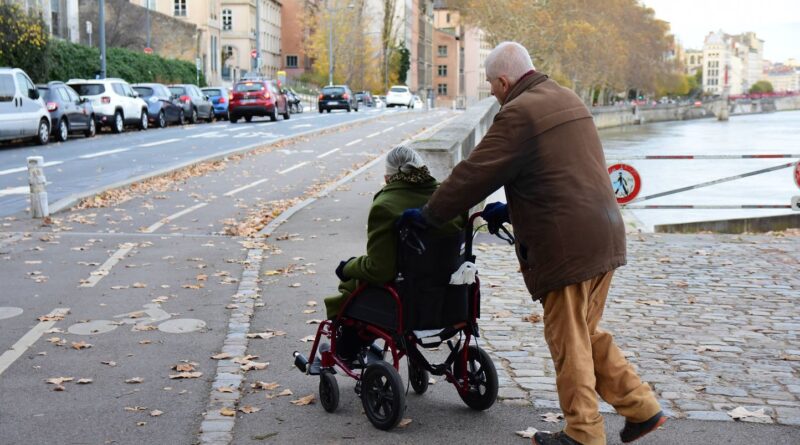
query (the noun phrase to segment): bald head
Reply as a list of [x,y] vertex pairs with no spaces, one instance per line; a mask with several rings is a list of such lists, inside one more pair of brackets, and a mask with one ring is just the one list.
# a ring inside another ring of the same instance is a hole
[[512,84],[516,83],[523,75],[529,71],[534,69],[529,53],[521,44],[514,42],[507,41],[501,43],[490,52],[485,61],[486,75],[490,81],[503,76]]

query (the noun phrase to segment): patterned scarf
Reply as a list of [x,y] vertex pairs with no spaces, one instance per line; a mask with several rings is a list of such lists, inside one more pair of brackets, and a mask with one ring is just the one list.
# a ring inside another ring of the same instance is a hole
[[401,171],[389,177],[386,184],[389,184],[398,181],[402,181],[415,184],[425,183],[434,180],[426,166],[422,166],[420,169],[413,168],[411,172],[405,173]]

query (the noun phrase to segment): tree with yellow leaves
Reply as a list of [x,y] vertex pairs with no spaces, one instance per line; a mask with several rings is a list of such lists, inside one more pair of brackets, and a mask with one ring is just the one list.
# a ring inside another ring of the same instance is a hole
[[16,67],[25,70],[35,82],[41,82],[47,80],[47,56],[49,36],[42,18],[25,12],[17,4],[0,3],[0,51],[0,66]]

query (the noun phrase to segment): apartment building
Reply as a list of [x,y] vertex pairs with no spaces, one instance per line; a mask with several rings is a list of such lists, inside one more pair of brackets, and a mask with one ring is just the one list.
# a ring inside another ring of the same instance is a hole
[[730,35],[719,31],[709,33],[704,42],[702,59],[703,79],[703,91],[712,94],[722,94],[726,92],[732,95],[742,94],[748,92],[749,88],[759,80],[765,78],[763,53],[764,41],[756,37],[755,33],[750,32],[737,35]]
[[312,70],[313,60],[306,55],[304,44],[310,37],[312,29],[307,25],[307,18],[312,16],[323,7],[322,0],[283,0],[281,11],[281,69],[286,72],[287,78],[292,79]]
[[274,78],[281,67],[281,40],[282,6],[280,1],[274,0],[223,0],[221,13],[223,62],[222,69],[224,83],[232,83],[246,75],[258,75]]

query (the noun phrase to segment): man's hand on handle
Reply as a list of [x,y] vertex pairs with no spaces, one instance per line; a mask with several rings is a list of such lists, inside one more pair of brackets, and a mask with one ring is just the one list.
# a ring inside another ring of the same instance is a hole
[[499,202],[495,202],[486,205],[482,211],[481,216],[487,223],[487,227],[490,234],[496,235],[504,223],[510,223],[507,206],[507,204]]
[[340,261],[340,262],[335,271],[336,276],[342,281],[348,281],[348,277],[344,274],[344,267],[352,260],[356,257],[352,257],[347,260]]

